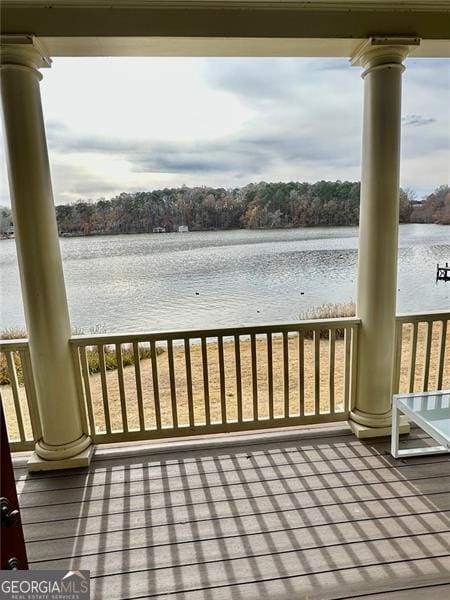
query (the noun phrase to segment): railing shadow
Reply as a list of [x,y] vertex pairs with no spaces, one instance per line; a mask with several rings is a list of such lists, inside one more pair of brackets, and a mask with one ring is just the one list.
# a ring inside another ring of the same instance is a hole
[[[450,462],[447,456],[394,460],[388,453],[387,440],[361,442],[350,436],[327,437],[252,444],[157,455],[147,454],[110,459],[100,455],[86,472],[27,475],[20,471],[19,485],[31,568],[90,569],[94,599],[173,597],[192,599],[230,598],[241,600],[252,598],[343,598],[362,591],[373,593],[450,581],[449,567]],[[424,437],[414,431],[411,443],[427,443]]]

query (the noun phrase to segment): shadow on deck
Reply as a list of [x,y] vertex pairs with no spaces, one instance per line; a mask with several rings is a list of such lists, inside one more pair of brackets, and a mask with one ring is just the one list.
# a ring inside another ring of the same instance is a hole
[[[445,455],[399,460],[391,458],[387,438],[362,442],[353,437],[344,425],[286,433],[271,437],[258,433],[233,438],[233,445],[154,453],[150,446],[116,450],[115,455],[105,449],[99,449],[89,470],[28,475],[20,459],[15,461],[18,490],[31,569],[88,569],[91,573],[92,598],[112,600],[130,598],[183,598],[191,600],[330,599],[364,597],[375,599],[421,598],[428,592],[433,599],[450,597],[450,457]],[[403,444],[427,443],[427,438],[417,428]]]

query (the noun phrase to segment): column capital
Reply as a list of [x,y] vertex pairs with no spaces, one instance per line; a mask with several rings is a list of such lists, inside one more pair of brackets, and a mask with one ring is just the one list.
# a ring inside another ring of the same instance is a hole
[[30,68],[37,71],[41,68],[46,68],[51,66],[51,60],[42,42],[35,36],[31,34],[7,34],[2,35],[0,44],[1,50],[1,67],[16,65]]
[[370,70],[374,68],[378,69],[394,65],[402,65],[403,61],[407,56],[412,48],[420,45],[420,38],[410,37],[396,37],[374,36],[364,41],[356,50],[350,60],[352,66],[359,66],[365,69],[363,76]]

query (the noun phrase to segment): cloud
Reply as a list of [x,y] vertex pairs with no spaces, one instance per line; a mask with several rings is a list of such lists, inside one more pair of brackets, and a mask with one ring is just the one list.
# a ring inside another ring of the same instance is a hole
[[409,114],[402,117],[402,123],[404,127],[412,126],[416,127],[426,125],[432,123],[436,121],[436,119],[429,117],[425,117],[421,115],[417,114]]
[[[250,109],[249,118],[233,133],[212,137],[200,128],[196,137],[189,140],[167,140],[155,138],[140,139],[106,135],[79,135],[53,125],[48,137],[51,151],[57,154],[91,154],[126,161],[133,173],[188,175],[202,175],[210,180],[215,174],[222,181],[251,180],[257,178],[308,178],[308,171],[329,173],[334,166],[341,169],[358,167],[360,160],[361,121],[362,103],[353,89],[360,89],[359,72],[342,59],[313,60],[277,58],[267,59],[216,59],[204,59],[198,63],[206,79],[208,88],[231,94]],[[206,104],[201,110],[209,112]],[[340,93],[336,94],[337,82]],[[350,79],[354,86],[347,85]]]
[[45,121],[45,124],[47,135],[53,135],[53,134],[57,135],[61,133],[69,131],[68,130],[68,126],[64,123],[55,119],[49,119]]
[[[418,98],[421,95],[429,100],[432,97],[436,98],[436,92],[438,89],[440,95],[450,92],[450,83],[449,70],[450,62],[448,58],[410,58],[406,60],[406,70],[404,76],[405,90],[410,83],[420,89]],[[443,99],[445,102],[445,95]]]
[[258,103],[292,95],[297,91],[300,83],[299,79],[296,75],[295,63],[283,61],[276,59],[243,59],[236,61],[224,59],[217,59],[206,63],[206,75],[208,84],[214,88],[234,94],[242,98],[247,102]]
[[54,157],[51,163],[52,180],[54,192],[55,203],[58,204],[69,202],[85,197],[97,198],[109,195],[117,192],[120,187],[120,183],[106,176],[102,177],[96,170],[80,164],[71,164],[71,162],[65,162],[68,157]]
[[318,135],[316,127],[299,122],[299,115],[294,115],[292,120],[288,118],[274,125],[261,122],[250,125],[238,135],[237,134],[211,140],[199,140],[188,142],[167,142],[151,140],[148,141],[87,136],[76,136],[66,131],[49,135],[49,142],[52,152],[58,155],[79,154],[90,154],[107,156],[112,160],[120,159],[128,162],[132,171],[138,173],[161,173],[248,174],[249,178],[261,175],[281,164],[292,166],[309,163],[323,164],[330,162],[343,166],[353,166],[359,163],[359,149],[354,144],[358,131],[357,125],[353,135],[343,136],[337,135],[340,127],[332,114],[329,119],[334,123],[329,123],[323,135]]
[[[256,108],[261,105],[266,105],[280,100],[285,101],[306,100],[314,88],[332,87],[335,77],[341,77],[347,73],[352,73],[351,77],[357,77],[357,71],[351,68],[348,61],[344,59],[310,59],[288,58],[248,58],[228,59],[210,59],[204,63],[206,80],[211,87],[236,95],[244,102],[252,105]],[[310,99],[309,104],[313,104]]]
[[[357,179],[360,175],[360,162],[363,85],[358,68],[351,67],[346,59],[252,58],[207,58],[164,61],[160,59],[127,60],[125,69],[121,70],[122,61],[86,61],[57,59],[61,70],[46,75],[42,85],[48,143],[57,200],[67,202],[83,197],[109,196],[120,192],[183,185],[208,185],[229,187],[259,180],[278,180]],[[448,77],[449,60],[408,59],[404,76],[402,154],[403,185],[431,187],[448,179],[450,81]],[[93,99],[84,91],[98,82],[101,75],[102,87],[97,89]],[[79,65],[79,77],[68,77],[67,65]],[[0,198],[7,197],[6,187],[0,183]],[[117,90],[118,71],[123,85]],[[91,79],[81,79],[87,69]],[[76,80],[77,87],[69,87]]]
[[427,154],[411,156],[401,162],[401,183],[403,187],[409,187],[416,190],[418,199],[429,193],[439,185],[444,184],[450,184],[449,171],[449,147],[440,151],[434,151],[430,160],[426,161],[426,168],[424,168],[424,157]]

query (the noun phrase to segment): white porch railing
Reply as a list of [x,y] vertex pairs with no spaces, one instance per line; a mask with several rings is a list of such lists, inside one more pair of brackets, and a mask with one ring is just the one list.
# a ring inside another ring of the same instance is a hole
[[398,316],[396,320],[396,359],[394,367],[394,378],[393,385],[394,393],[408,393],[426,391],[431,391],[450,388],[450,328],[448,324],[450,319],[450,312],[433,312]]
[[28,341],[24,339],[0,341],[0,368],[3,382],[9,381],[9,385],[1,385],[0,390],[11,449],[15,451],[26,451],[34,448],[34,442],[42,437],[37,407],[33,373],[29,353]]
[[[203,434],[342,420],[347,418],[351,399],[358,319],[315,321],[284,325],[245,327],[213,330],[73,337],[71,344],[77,349],[91,435],[96,443]],[[108,361],[117,363],[116,370],[108,370]],[[99,371],[92,375],[92,356]],[[134,366],[124,369],[124,357]]]
[[[85,409],[88,432],[96,443],[140,440],[288,426],[346,420],[352,406],[355,386],[359,319],[352,318],[302,322],[291,324],[174,332],[86,336],[75,336],[71,340],[81,399]],[[398,316],[396,324],[396,362],[394,368],[394,391],[423,391],[450,387],[450,312]],[[9,384],[0,387],[12,450],[29,450],[41,435],[27,340],[8,340],[0,342],[0,356],[3,378],[9,378]]]

